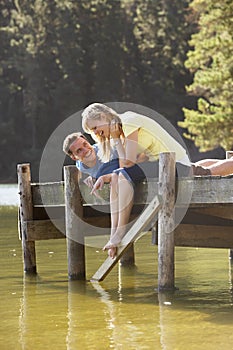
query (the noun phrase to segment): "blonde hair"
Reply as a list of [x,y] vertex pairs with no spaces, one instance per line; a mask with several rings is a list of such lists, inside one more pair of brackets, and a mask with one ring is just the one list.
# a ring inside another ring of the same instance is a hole
[[85,132],[90,133],[94,140],[99,143],[99,150],[98,154],[99,158],[107,162],[110,158],[111,148],[110,137],[106,138],[105,136],[95,135],[93,131],[89,128],[88,124],[89,120],[98,120],[105,119],[105,121],[110,123],[114,121],[119,124],[122,132],[121,135],[124,141],[124,134],[122,128],[122,122],[118,114],[111,108],[106,105],[99,103],[93,103],[84,109],[82,116],[82,127]]

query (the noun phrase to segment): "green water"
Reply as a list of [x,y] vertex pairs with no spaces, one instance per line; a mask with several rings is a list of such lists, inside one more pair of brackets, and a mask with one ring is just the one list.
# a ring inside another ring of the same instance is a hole
[[[12,207],[0,207],[0,260],[1,278],[0,291],[1,298],[0,307],[0,350],[7,350],[42,350],[51,349],[62,350],[91,349],[126,349],[199,350],[233,349],[233,298],[231,268],[227,250],[183,248],[176,248],[176,286],[180,289],[172,294],[158,294],[156,290],[157,284],[157,247],[150,244],[151,238],[149,234],[135,244],[137,268],[131,269],[116,267],[103,282],[93,284],[89,282],[67,282],[66,248],[65,240],[42,241],[36,243],[38,276],[34,278],[24,276],[22,265],[21,248],[17,232],[17,209]],[[87,278],[90,278],[106,255],[94,248],[88,247],[86,251],[87,267]]]

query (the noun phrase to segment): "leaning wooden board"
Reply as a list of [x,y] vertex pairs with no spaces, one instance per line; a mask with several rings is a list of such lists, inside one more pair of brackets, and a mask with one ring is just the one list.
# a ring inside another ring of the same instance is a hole
[[102,281],[109,273],[112,269],[117,263],[123,254],[129,247],[129,246],[143,235],[143,232],[142,232],[151,221],[160,209],[162,204],[162,200],[160,196],[155,196],[151,202],[143,212],[134,224],[122,239],[121,244],[118,248],[117,255],[114,259],[108,257],[96,272],[91,279],[91,281]]

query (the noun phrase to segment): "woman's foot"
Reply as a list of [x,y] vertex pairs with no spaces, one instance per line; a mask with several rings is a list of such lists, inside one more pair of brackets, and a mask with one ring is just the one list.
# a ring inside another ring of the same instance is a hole
[[110,244],[106,244],[103,249],[103,251],[104,251],[108,250],[108,256],[113,259],[116,257],[117,253],[117,246]]

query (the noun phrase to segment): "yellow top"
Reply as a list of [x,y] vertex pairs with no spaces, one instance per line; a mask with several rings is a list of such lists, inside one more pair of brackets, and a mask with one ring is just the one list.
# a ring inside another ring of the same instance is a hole
[[130,135],[134,131],[138,130],[138,154],[143,152],[149,157],[149,161],[153,161],[158,159],[159,153],[164,152],[176,152],[176,161],[181,161],[186,164],[188,163],[188,157],[185,148],[178,143],[164,128],[151,118],[138,114],[134,112],[129,111],[120,115],[122,122],[123,131],[126,137]]

